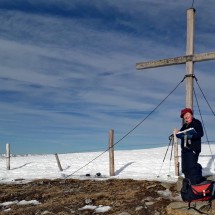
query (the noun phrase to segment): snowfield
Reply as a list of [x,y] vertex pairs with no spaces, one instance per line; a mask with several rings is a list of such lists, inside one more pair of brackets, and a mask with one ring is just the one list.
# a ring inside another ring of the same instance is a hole
[[[44,155],[13,156],[10,160],[10,170],[6,170],[6,157],[2,154],[0,161],[0,183],[12,183],[22,181],[31,181],[37,179],[46,179],[71,178],[82,179],[87,177],[92,178],[97,178],[100,180],[107,178],[129,179],[128,178],[139,180],[140,179],[168,181],[173,182],[177,180],[177,178],[174,173],[174,157],[171,158],[171,147],[162,147],[158,148],[135,150],[115,151],[114,155],[115,169],[115,176],[109,177],[109,153],[107,152],[103,154],[100,152],[81,153],[61,154],[58,155],[63,171],[60,171],[54,154]],[[212,175],[214,172],[214,164],[211,152],[211,150],[213,155],[215,151],[215,146],[211,144],[203,144],[199,160],[203,168],[203,175]],[[179,152],[180,154],[180,147]]]

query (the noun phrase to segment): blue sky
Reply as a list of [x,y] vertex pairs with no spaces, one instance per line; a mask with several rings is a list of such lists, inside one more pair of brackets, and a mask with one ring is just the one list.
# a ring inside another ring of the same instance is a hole
[[[11,143],[11,152],[15,154],[36,153],[64,153],[68,152],[105,150],[108,145],[108,131],[113,128],[115,132],[115,143],[149,114],[175,87],[183,78],[185,74],[185,65],[181,65],[138,71],[135,64],[139,62],[185,55],[186,45],[186,10],[192,6],[192,0],[173,1],[147,0],[125,0],[121,1],[101,0],[80,1],[58,0],[0,0],[0,7],[0,135],[0,152],[5,153],[5,143]],[[168,145],[168,138],[174,127],[180,127],[180,111],[185,105],[185,81],[177,89],[160,107],[126,138],[116,145],[116,149],[133,149],[159,145]],[[195,0],[194,6],[196,10],[195,39],[195,53],[215,51],[215,16],[214,12],[215,4],[214,0],[203,1]],[[215,79],[215,62],[209,61],[195,64],[195,72],[198,82],[206,96],[212,108],[215,109],[214,83]],[[215,140],[214,128],[215,124],[215,118],[196,87],[200,106],[208,136],[211,141]],[[199,119],[197,106],[194,101],[194,111]]]

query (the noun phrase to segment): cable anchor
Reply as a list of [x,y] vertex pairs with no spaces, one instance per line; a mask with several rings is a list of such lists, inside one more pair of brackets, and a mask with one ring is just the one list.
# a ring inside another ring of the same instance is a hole
[[185,75],[185,78],[190,77],[191,77],[195,78],[195,75],[193,74],[189,74]]
[[183,80],[188,77],[192,77],[193,78],[197,81],[198,81],[195,75],[193,74],[189,74],[185,75]]

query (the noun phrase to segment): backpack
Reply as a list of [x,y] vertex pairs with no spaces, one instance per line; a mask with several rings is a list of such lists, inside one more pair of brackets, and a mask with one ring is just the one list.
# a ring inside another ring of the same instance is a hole
[[181,196],[183,201],[188,202],[189,209],[190,207],[190,203],[193,202],[205,201],[209,201],[210,206],[211,205],[211,201],[215,198],[215,183],[214,181],[206,180],[199,184],[192,185],[189,179],[184,177],[181,190]]

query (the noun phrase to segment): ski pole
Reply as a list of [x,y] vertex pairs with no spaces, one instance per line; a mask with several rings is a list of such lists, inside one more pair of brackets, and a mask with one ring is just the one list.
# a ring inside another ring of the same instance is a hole
[[172,145],[170,157],[169,170],[169,174],[166,176],[170,177],[170,172],[171,164],[172,156],[173,152],[172,154],[173,150],[173,146],[174,142],[172,140]]

